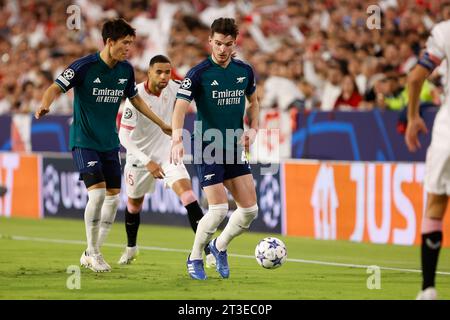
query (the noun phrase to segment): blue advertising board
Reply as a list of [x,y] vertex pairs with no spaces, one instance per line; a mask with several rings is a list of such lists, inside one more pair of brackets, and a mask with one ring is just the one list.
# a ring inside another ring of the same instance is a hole
[[[420,136],[422,147],[417,153],[411,153],[407,150],[404,140],[404,134],[398,131],[401,126],[399,122],[401,114],[393,111],[380,111],[376,109],[369,112],[320,112],[302,113],[297,116],[297,129],[292,135],[292,158],[299,158],[329,160],[368,161],[424,161],[427,147],[431,139],[431,134]],[[430,110],[422,114],[431,133],[436,110]]]

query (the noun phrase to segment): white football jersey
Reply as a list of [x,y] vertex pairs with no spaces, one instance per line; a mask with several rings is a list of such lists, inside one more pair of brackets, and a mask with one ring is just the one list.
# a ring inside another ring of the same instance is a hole
[[[128,99],[125,103],[123,114],[121,120],[121,126],[131,131],[130,137],[139,149],[142,152],[156,162],[160,164],[164,162],[170,161],[171,137],[165,134],[157,125],[142,114],[132,105]],[[180,83],[170,80],[166,88],[162,90],[160,95],[156,96],[148,92],[145,87],[145,82],[138,84],[137,89],[140,96],[165,123],[170,124],[173,112],[177,91]],[[140,167],[145,166],[132,151],[127,150],[126,159],[127,163]]]
[[446,81],[445,86],[445,98],[436,116],[433,128],[432,139],[431,144],[441,149],[443,148],[450,149],[450,145],[449,141],[450,137],[450,89],[449,87],[450,71],[449,65],[450,61],[450,43],[448,40],[450,37],[450,20],[447,20],[436,25],[432,30],[427,42],[426,54],[428,54],[430,60],[437,66],[445,59],[447,67],[447,73],[445,76]]

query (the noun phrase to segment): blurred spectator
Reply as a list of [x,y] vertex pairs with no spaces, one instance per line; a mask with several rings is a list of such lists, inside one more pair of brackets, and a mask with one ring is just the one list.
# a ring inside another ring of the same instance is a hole
[[298,88],[301,94],[302,94],[302,98],[297,99],[291,106],[296,108],[299,111],[309,111],[317,108],[320,106],[320,102],[319,98],[315,95],[315,91],[313,86],[306,81],[304,80],[303,80],[298,83]]
[[[264,96],[261,102],[261,108],[271,108],[277,106],[281,110],[287,110],[288,108],[295,100],[304,98],[302,94],[297,87],[294,81],[286,77],[281,76],[286,73],[286,66],[272,62],[273,70],[271,73],[274,76],[269,76],[265,82],[264,87]],[[274,70],[276,68],[279,70]]]
[[8,113],[11,111],[11,103],[9,100],[7,96],[7,90],[5,87],[1,86],[0,87],[0,115]]
[[399,54],[401,63],[399,68],[399,72],[405,74],[409,73],[410,70],[417,64],[418,60],[418,59],[413,50],[413,48],[411,44],[405,43],[401,43],[400,46]]
[[323,91],[321,95],[322,96],[322,100],[320,108],[323,111],[328,111],[333,110],[338,99],[342,92],[341,83],[343,78],[343,74],[340,66],[335,62],[330,62],[328,65],[328,75],[327,80],[325,83]]
[[[404,81],[402,82],[399,81],[400,77],[396,74],[393,74],[383,79],[383,92],[382,90],[383,99],[378,102],[378,107],[383,109],[387,109],[397,111],[401,111],[407,104],[407,100],[403,93],[404,91]],[[379,97],[381,100],[381,95]]]
[[347,75],[343,77],[342,86],[342,93],[338,98],[335,104],[334,109],[341,110],[355,110],[359,109],[362,99],[361,95],[359,93],[355,82],[351,75]]
[[39,107],[40,100],[36,96],[38,92],[35,89],[35,84],[30,81],[26,81],[22,86],[18,101],[16,103],[13,107],[12,111],[15,113],[31,113]]
[[390,67],[390,69],[398,71],[400,67],[400,63],[402,62],[397,45],[393,43],[389,43],[384,47],[383,54],[383,61],[385,65]]
[[356,84],[361,95],[368,95],[373,88],[376,80],[380,77],[380,73],[378,73],[378,69],[379,63],[377,58],[373,57],[366,57],[362,64],[360,73],[355,77]]

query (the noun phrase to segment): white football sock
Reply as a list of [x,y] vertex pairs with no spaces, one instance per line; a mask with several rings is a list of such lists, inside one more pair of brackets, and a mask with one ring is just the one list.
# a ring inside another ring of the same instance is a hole
[[88,254],[97,254],[98,252],[97,243],[98,239],[100,222],[101,218],[101,211],[103,203],[105,198],[106,191],[105,187],[88,191],[88,201],[86,205],[84,216],[87,240]]
[[106,195],[101,211],[101,218],[100,229],[97,244],[99,251],[111,229],[112,225],[114,222],[118,207],[120,202],[120,198],[119,194],[115,195]]
[[214,234],[216,232],[217,228],[226,216],[228,212],[228,203],[223,203],[225,204],[209,205],[208,213],[204,215],[198,224],[197,229],[195,236],[194,243],[190,258],[192,260],[202,259],[202,253],[206,245],[210,240]]
[[216,241],[216,246],[219,251],[225,251],[232,239],[241,234],[249,228],[251,223],[257,216],[258,212],[258,207],[256,203],[255,205],[249,208],[242,208],[238,207],[232,214],[226,226],[222,232],[219,236]]

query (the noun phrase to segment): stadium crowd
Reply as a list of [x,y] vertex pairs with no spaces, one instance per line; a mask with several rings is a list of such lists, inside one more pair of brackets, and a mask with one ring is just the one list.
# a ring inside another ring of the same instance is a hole
[[[244,1],[203,0],[183,1],[133,0],[127,1],[99,0],[54,1],[48,0],[0,0],[0,113],[24,113],[36,110],[44,89],[75,59],[98,50],[102,47],[101,24],[107,18],[122,17],[131,22],[138,34],[129,59],[135,68],[138,83],[145,78],[148,62],[154,54],[167,54],[172,60],[175,77],[181,79],[190,68],[206,57],[209,26],[214,19],[221,16],[234,17],[240,28],[236,57],[248,61],[254,66],[257,77],[259,97],[263,108],[271,108],[309,110],[315,108],[322,110],[369,110],[373,108],[404,110],[407,101],[406,74],[415,64],[433,25],[441,20],[450,18],[450,3],[443,0],[382,0],[368,12],[372,0],[264,0]],[[421,92],[421,100],[426,105],[440,105],[444,70],[444,65],[436,70]],[[51,113],[70,114],[72,93],[59,96]],[[73,29],[68,21],[76,11],[67,10],[71,4],[77,5],[81,14],[81,26]],[[381,20],[377,19],[378,8]]]

